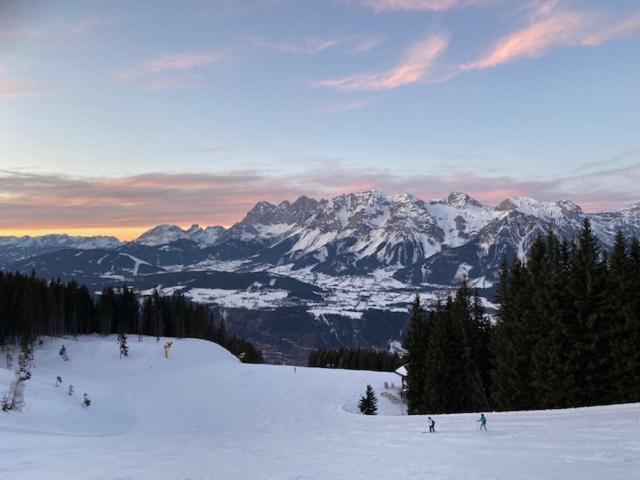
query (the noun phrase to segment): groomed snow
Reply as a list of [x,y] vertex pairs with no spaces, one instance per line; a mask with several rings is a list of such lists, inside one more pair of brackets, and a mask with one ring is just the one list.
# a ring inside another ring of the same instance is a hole
[[[502,479],[506,480],[545,479],[632,479],[640,469],[640,408],[639,404],[544,412],[488,413],[489,433],[477,431],[476,415],[435,416],[437,434],[426,434],[425,416],[401,416],[401,407],[384,396],[384,381],[400,383],[397,374],[349,371],[243,364],[215,344],[198,340],[174,340],[168,361],[162,357],[162,342],[148,337],[139,342],[135,336],[129,337],[130,357],[120,361],[115,337],[89,337],[78,339],[49,339],[37,351],[33,378],[27,382],[25,409],[21,412],[0,413],[0,479],[368,479]],[[383,415],[368,418],[355,413],[357,401],[368,382],[376,389]],[[5,390],[12,373],[0,368],[0,389]],[[94,402],[88,410],[79,406],[85,390]],[[65,363],[56,353],[63,342],[71,360]],[[63,388],[54,388],[55,376],[63,376]],[[76,386],[73,398],[66,394],[69,382]]]

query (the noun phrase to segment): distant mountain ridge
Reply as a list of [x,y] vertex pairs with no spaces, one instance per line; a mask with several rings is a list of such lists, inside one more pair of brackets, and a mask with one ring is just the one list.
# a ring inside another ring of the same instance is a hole
[[72,249],[82,249],[84,250],[102,248],[110,249],[122,246],[123,242],[112,236],[72,236],[65,234],[50,234],[41,236],[23,236],[19,237],[15,236],[0,236],[0,266],[9,262],[15,261],[32,256],[51,252],[67,248]]
[[510,197],[494,207],[486,206],[466,194],[454,192],[444,199],[425,201],[408,194],[388,195],[373,191],[341,195],[326,201],[305,197],[276,204],[259,201],[241,221],[228,228],[191,226],[188,230],[175,225],[158,225],[131,242],[122,242],[110,237],[69,237],[65,235],[30,238],[0,237],[0,268],[38,274],[46,278],[75,279],[98,294],[105,285],[133,286],[145,296],[156,289],[167,296],[179,291],[194,301],[218,308],[232,331],[253,341],[278,362],[281,355],[298,360],[306,357],[309,349],[345,346],[372,346],[384,348],[390,340],[401,340],[407,320],[407,306],[417,292],[429,305],[453,290],[466,276],[491,310],[501,260],[524,256],[537,236],[552,231],[567,242],[575,239],[586,217],[590,220],[605,249],[610,248],[617,230],[629,237],[640,236],[640,204],[612,212],[587,213],[571,201],[541,202],[525,197]]
[[[258,202],[241,221],[226,229],[220,226],[202,227],[193,224],[188,230],[175,225],[158,225],[131,242],[123,243],[112,237],[72,237],[60,235],[33,238],[0,237],[0,258],[6,266],[9,262],[28,263],[36,269],[39,261],[26,262],[32,257],[65,249],[80,250],[114,250],[118,253],[111,262],[106,259],[92,265],[97,274],[138,274],[149,271],[212,269],[214,264],[225,270],[250,271],[278,268],[282,271],[311,271],[333,276],[367,275],[381,269],[392,271],[395,279],[408,283],[452,285],[467,275],[480,286],[490,286],[495,282],[498,265],[503,257],[524,256],[536,236],[552,231],[565,240],[574,239],[585,218],[589,219],[605,248],[611,246],[615,233],[620,230],[627,236],[640,236],[640,203],[612,212],[586,213],[572,201],[544,202],[524,197],[507,198],[494,207],[486,206],[464,193],[453,192],[446,199],[423,201],[409,194],[387,195],[376,191],[342,194],[330,200],[317,200],[303,196],[293,202],[285,201],[278,204]],[[109,270],[113,265],[127,263],[127,255],[138,258],[139,262],[130,268],[119,267]],[[74,270],[84,271],[81,263]]]

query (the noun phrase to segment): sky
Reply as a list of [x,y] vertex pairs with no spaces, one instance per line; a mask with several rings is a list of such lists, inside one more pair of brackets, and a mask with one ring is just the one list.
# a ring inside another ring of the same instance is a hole
[[517,194],[547,201],[571,199],[588,211],[616,209],[640,202],[640,3],[636,0],[236,0],[130,2],[126,0],[103,2],[0,0],[0,236],[49,233],[112,234],[127,240],[157,223],[231,225],[258,201],[292,200],[303,194],[318,199],[372,188],[388,193],[411,193],[427,201],[461,190],[490,205]]

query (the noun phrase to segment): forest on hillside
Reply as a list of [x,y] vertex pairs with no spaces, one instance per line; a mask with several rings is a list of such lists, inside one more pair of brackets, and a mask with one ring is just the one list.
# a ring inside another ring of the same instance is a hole
[[407,399],[409,414],[469,412],[488,410],[518,410],[575,407],[640,401],[640,244],[637,238],[627,239],[618,232],[612,253],[604,253],[589,223],[585,221],[582,231],[574,243],[562,242],[553,234],[537,238],[526,259],[503,262],[496,301],[499,306],[494,323],[489,320],[480,300],[464,281],[455,294],[438,303],[434,309],[427,311],[417,297],[412,305],[409,331],[404,343],[409,367]]
[[207,306],[194,303],[178,293],[168,296],[162,296],[155,290],[152,295],[142,297],[133,290],[126,287],[115,289],[107,286],[97,298],[92,297],[86,286],[80,285],[76,281],[65,282],[40,279],[34,273],[28,275],[0,271],[0,346],[10,343],[19,343],[25,347],[31,345],[41,336],[56,336],[94,334],[106,335],[120,333],[152,336],[200,338],[216,342],[249,363],[259,363],[263,361],[262,354],[250,342],[229,334],[223,319],[215,319]]
[[380,350],[342,347],[337,349],[321,349],[310,353],[308,360],[308,367],[335,368],[358,370],[381,371],[393,371],[403,364],[403,357],[396,353],[392,353],[384,350]]

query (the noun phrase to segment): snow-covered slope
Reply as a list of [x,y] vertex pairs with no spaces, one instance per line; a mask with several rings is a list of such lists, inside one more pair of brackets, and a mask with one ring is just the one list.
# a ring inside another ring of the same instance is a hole
[[[0,478],[15,479],[216,479],[413,479],[434,478],[452,480],[506,479],[629,480],[640,470],[640,404],[557,411],[488,414],[489,433],[477,431],[476,415],[435,416],[438,434],[427,434],[425,416],[403,416],[400,405],[392,401],[397,391],[384,389],[384,382],[398,382],[395,374],[243,364],[215,344],[197,340],[174,340],[169,360],[162,358],[162,339],[145,338],[140,342],[133,336],[129,338],[130,358],[119,360],[115,338],[48,339],[36,352],[33,378],[26,383],[26,405],[22,412],[0,412]],[[382,416],[365,417],[356,413],[357,400],[369,383],[378,394]],[[4,390],[12,374],[0,367],[0,389]],[[64,362],[56,353],[64,342],[71,360]],[[93,403],[87,410],[80,406],[83,391],[88,393]],[[64,379],[61,389],[54,386],[58,374]],[[74,384],[76,394],[67,396],[68,384]]]

